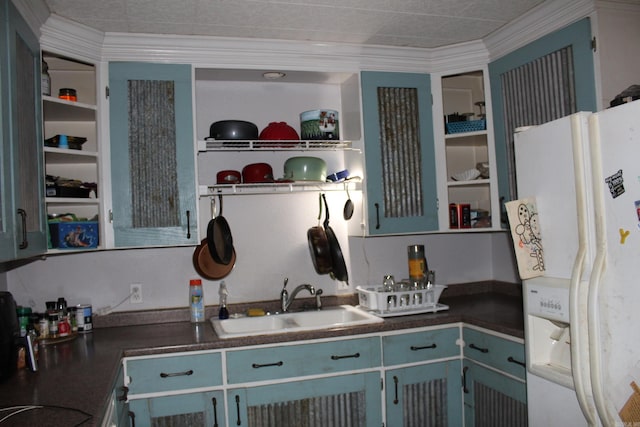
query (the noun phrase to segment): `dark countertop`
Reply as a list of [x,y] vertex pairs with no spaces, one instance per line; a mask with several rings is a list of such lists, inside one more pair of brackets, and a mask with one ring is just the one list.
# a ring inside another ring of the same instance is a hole
[[140,325],[96,328],[91,334],[81,334],[73,341],[41,347],[39,361],[40,369],[36,374],[22,369],[6,382],[0,385],[0,420],[11,412],[1,409],[21,405],[42,405],[48,407],[26,411],[8,418],[2,426],[22,426],[57,427],[81,425],[86,426],[98,425],[107,406],[122,356],[133,356],[199,350],[229,348],[233,347],[391,331],[396,330],[463,322],[519,338],[524,338],[524,322],[521,296],[517,293],[501,293],[492,288],[486,292],[468,295],[457,295],[453,291],[449,297],[442,296],[441,302],[450,306],[450,310],[432,313],[386,318],[383,323],[332,330],[317,331],[222,340],[218,338],[209,322],[198,325],[183,321]]

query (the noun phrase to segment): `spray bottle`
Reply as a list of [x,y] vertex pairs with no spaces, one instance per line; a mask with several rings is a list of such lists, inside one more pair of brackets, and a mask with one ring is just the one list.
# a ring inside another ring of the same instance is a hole
[[227,307],[226,307],[228,291],[226,285],[224,281],[221,281],[219,289],[220,304],[219,315],[219,319],[229,319],[229,313]]

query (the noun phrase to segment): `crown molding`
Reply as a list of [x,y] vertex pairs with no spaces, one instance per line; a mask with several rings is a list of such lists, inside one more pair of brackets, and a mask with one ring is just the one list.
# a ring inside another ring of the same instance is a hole
[[401,71],[417,71],[426,72],[429,64],[428,52],[423,49],[331,43],[324,43],[258,39],[230,38],[195,36],[173,36],[150,34],[106,33],[102,48],[102,60],[107,61],[140,61],[189,63],[197,67],[290,69],[324,71],[352,71],[362,69]]
[[42,49],[48,51],[94,62],[99,62],[101,59],[101,52],[104,36],[102,32],[89,27],[56,15],[50,15],[41,29],[40,43]]
[[595,10],[595,0],[548,0],[521,17],[509,23],[485,38],[484,41],[489,53],[489,61],[493,61],[546,35],[592,14]]
[[430,73],[434,73],[445,72],[445,73],[458,72],[481,69],[489,62],[489,57],[487,49],[483,41],[473,41],[464,43],[437,48],[431,50]]

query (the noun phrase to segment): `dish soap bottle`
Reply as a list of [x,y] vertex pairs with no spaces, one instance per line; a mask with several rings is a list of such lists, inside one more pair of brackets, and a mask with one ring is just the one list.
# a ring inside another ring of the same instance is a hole
[[219,291],[220,300],[219,319],[228,319],[229,317],[229,313],[227,307],[226,307],[228,291],[226,285],[224,281],[223,280],[220,284]]
[[205,313],[204,296],[203,291],[202,284],[200,279],[190,279],[190,306],[191,322],[194,323],[205,322]]

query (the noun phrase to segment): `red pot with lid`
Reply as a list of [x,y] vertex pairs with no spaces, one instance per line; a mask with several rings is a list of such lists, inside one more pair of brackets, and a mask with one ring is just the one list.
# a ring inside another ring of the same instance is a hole
[[216,176],[217,184],[237,184],[241,182],[242,178],[241,173],[235,170],[223,170],[218,172]]
[[300,138],[298,132],[294,128],[290,126],[285,122],[272,122],[262,130],[259,136],[259,140],[281,140],[298,141]]
[[242,171],[242,179],[243,183],[265,183],[274,182],[273,171],[272,167],[266,163],[254,163],[245,166]]

